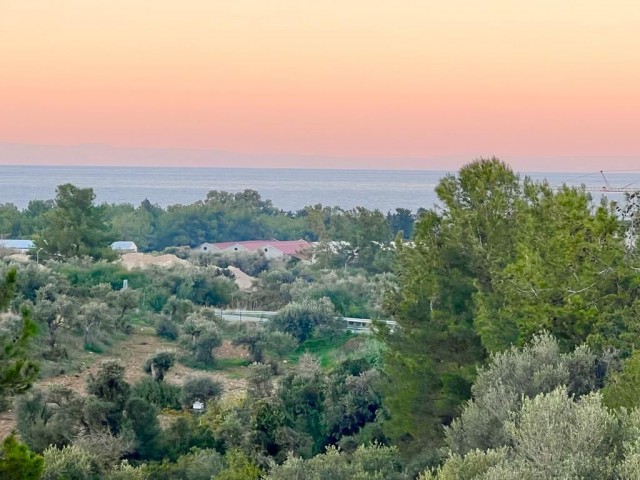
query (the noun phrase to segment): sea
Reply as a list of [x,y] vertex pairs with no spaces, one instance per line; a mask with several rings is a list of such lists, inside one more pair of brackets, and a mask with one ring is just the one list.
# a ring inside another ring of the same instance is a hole
[[[449,172],[444,171],[299,169],[211,168],[40,166],[0,166],[0,204],[11,203],[21,209],[25,208],[30,200],[38,199],[45,200],[54,198],[56,187],[69,182],[80,187],[93,187],[97,203],[128,203],[136,206],[146,199],[163,207],[179,204],[188,204],[204,199],[210,190],[237,192],[250,189],[258,191],[263,199],[270,199],[275,207],[287,211],[296,211],[310,205],[337,206],[347,210],[359,206],[384,212],[404,208],[414,211],[420,208],[431,208],[438,203],[434,190],[439,180]],[[536,180],[546,180],[551,186],[559,186],[564,183],[574,186],[585,185],[592,190],[594,199],[600,200],[605,181],[599,172],[585,173],[535,173],[522,173]],[[640,172],[609,172],[606,179],[612,187],[640,188]],[[608,198],[622,201],[623,194],[609,192]]]

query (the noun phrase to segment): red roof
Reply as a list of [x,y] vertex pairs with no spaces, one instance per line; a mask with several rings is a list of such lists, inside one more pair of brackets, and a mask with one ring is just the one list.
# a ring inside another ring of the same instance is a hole
[[261,250],[268,246],[270,246],[279,250],[288,255],[292,255],[298,253],[303,250],[309,249],[312,245],[310,243],[304,240],[281,241],[275,240],[256,240],[252,241],[222,242],[211,244],[221,250],[227,249],[235,245],[240,245],[251,251]]
[[295,240],[291,241],[281,241],[270,245],[288,255],[292,255],[311,248],[311,244],[304,240]]

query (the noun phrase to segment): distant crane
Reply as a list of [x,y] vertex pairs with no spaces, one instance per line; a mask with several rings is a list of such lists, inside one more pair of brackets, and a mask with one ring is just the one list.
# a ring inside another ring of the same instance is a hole
[[629,188],[639,180],[636,180],[628,184],[623,187],[612,187],[602,169],[599,173],[600,173],[606,185],[600,188],[592,187],[586,187],[585,189],[588,191],[606,192],[627,193],[634,193],[639,192],[640,188]]

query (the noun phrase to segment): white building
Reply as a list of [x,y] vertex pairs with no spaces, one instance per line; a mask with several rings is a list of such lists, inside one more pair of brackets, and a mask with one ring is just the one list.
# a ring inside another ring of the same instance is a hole
[[134,242],[130,241],[116,241],[111,244],[111,249],[120,253],[134,253],[138,251],[138,247]]
[[0,249],[5,250],[11,251],[13,253],[18,253],[23,254],[35,248],[35,243],[31,240],[25,240],[5,239],[7,240],[0,239]]

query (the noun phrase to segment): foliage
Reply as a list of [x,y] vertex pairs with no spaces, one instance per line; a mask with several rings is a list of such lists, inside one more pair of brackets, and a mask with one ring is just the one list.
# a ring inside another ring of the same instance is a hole
[[195,480],[209,480],[213,478],[218,478],[217,476],[225,467],[223,455],[212,449],[201,449],[195,448],[188,453],[179,457],[175,464],[164,463],[159,466],[151,467],[151,479],[166,479],[164,478]]
[[156,334],[161,337],[165,338],[168,340],[176,340],[179,335],[179,330],[177,324],[172,321],[168,318],[164,316],[160,316],[156,322]]
[[0,285],[0,410],[5,409],[7,396],[24,392],[30,387],[38,372],[38,364],[28,358],[26,350],[31,337],[35,334],[35,326],[31,319],[30,311],[26,307],[22,308],[20,316],[10,313],[2,313],[12,298],[17,276],[16,270],[12,269],[7,272],[6,277]]
[[323,298],[319,300],[311,300],[298,303],[291,303],[278,312],[278,313],[270,322],[270,327],[290,334],[300,342],[303,342],[312,336],[317,329],[332,331],[338,330],[336,316],[333,306],[329,300]]
[[161,381],[155,381],[151,378],[147,377],[140,380],[132,386],[131,395],[132,397],[144,399],[147,402],[159,408],[164,408],[179,409],[181,406],[181,399],[182,389],[178,386]]
[[261,477],[262,471],[242,452],[235,450],[230,450],[225,456],[225,462],[227,466],[224,470],[220,471],[216,477],[216,480],[257,480]]
[[297,345],[297,341],[291,334],[274,330],[269,330],[259,324],[248,323],[246,324],[241,324],[235,334],[233,341],[234,345],[242,345],[246,346],[254,362],[271,362],[276,361],[285,357],[296,349]]
[[346,454],[333,447],[327,449],[326,453],[318,455],[308,460],[304,460],[291,456],[283,465],[274,467],[266,477],[266,480],[294,480],[302,478],[310,480],[318,480],[332,478],[339,479],[362,480],[405,479],[410,477],[403,475],[397,449],[393,447],[386,447],[377,445],[361,446],[351,455]]
[[636,351],[627,359],[621,372],[617,372],[609,378],[607,384],[603,390],[603,402],[610,408],[621,408],[634,409],[640,407],[640,352]]
[[144,372],[150,374],[153,380],[160,382],[164,380],[164,377],[167,372],[175,363],[175,353],[171,351],[159,351],[151,357],[147,359],[144,365]]
[[17,417],[17,427],[21,437],[30,448],[38,453],[42,452],[51,445],[59,447],[70,445],[83,429],[83,412],[84,406],[82,400],[68,388],[59,386],[45,390],[36,390],[19,398],[16,403]]
[[157,416],[157,409],[150,403],[144,399],[134,397],[129,399],[125,407],[127,424],[133,431],[135,435],[136,452],[143,458],[156,458],[160,456],[161,452],[159,447],[161,430]]
[[183,384],[182,389],[181,400],[183,405],[189,407],[197,400],[201,401],[205,401],[219,397],[222,392],[222,385],[208,377],[202,376],[188,378]]
[[483,474],[483,478],[602,478],[614,478],[620,443],[618,418],[601,405],[601,396],[593,393],[576,400],[568,395],[565,389],[559,388],[551,392],[524,399],[521,407],[507,424],[508,442],[511,446],[506,449],[493,451],[489,449],[485,455],[476,450],[471,453],[470,461],[456,455],[452,456],[432,477],[438,479],[475,477],[460,477],[461,473],[469,469]]
[[195,314],[191,314],[186,320],[182,328],[184,334],[182,340],[185,347],[190,350],[192,359],[198,364],[207,367],[211,367],[214,363],[213,348],[221,345],[222,341],[220,331],[216,323],[212,320],[201,315]]
[[61,479],[76,480],[98,480],[100,472],[98,465],[94,457],[76,446],[66,446],[61,449],[55,447],[51,447],[45,450],[43,454],[45,469],[41,480],[57,480]]
[[90,373],[87,383],[87,392],[95,396],[97,401],[88,404],[96,409],[93,415],[99,419],[101,415],[104,423],[114,433],[118,433],[122,425],[124,410],[130,394],[130,385],[124,380],[124,366],[119,362],[115,360],[105,360],[100,363],[99,368],[95,376]]
[[65,184],[57,187],[56,192],[55,207],[45,215],[45,227],[40,237],[36,239],[36,247],[41,248],[51,256],[73,257],[86,255],[96,258],[110,258],[114,256],[108,245],[115,239],[104,219],[104,207],[98,207],[94,205],[95,195],[92,188],[80,188],[70,184]]
[[568,350],[586,341],[600,352],[614,346],[626,355],[637,345],[637,283],[633,256],[628,255],[624,242],[624,233],[614,208],[608,204],[593,205],[590,195],[582,189],[564,187],[557,190],[514,174],[508,166],[494,158],[475,161],[463,167],[458,174],[445,176],[436,188],[441,208],[422,212],[416,228],[413,245],[398,243],[398,284],[388,290],[385,305],[398,324],[393,330],[381,329],[381,338],[386,342],[385,373],[389,382],[385,402],[390,414],[385,430],[394,439],[404,439],[418,448],[439,446],[441,425],[449,424],[469,394],[477,363],[482,363],[487,353],[503,351],[513,344],[522,345],[540,330],[546,329],[559,340],[561,349]]
[[0,448],[0,478],[7,480],[40,480],[44,466],[44,461],[42,457],[30,451],[26,445],[18,441],[14,433],[12,433],[4,439]]
[[487,366],[479,370],[478,376],[472,388],[472,399],[465,404],[460,415],[446,430],[446,440],[453,453],[463,454],[475,450],[486,450],[508,444],[509,433],[507,429],[513,411],[517,411],[525,400],[542,393],[548,393],[562,386],[566,386],[569,394],[577,396],[585,395],[595,389],[597,382],[596,358],[585,345],[568,354],[561,353],[558,341],[547,333],[534,336],[530,344],[520,349],[513,347],[509,350],[492,356]]

